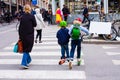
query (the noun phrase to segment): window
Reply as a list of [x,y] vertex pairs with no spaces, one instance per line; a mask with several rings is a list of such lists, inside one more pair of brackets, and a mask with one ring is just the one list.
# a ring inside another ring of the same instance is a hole
[[75,14],[79,14],[83,11],[83,7],[84,1],[80,0],[65,0],[65,4],[67,5],[70,10],[71,13]]

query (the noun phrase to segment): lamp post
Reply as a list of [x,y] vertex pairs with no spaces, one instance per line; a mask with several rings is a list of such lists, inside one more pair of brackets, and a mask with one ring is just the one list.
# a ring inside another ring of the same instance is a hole
[[9,0],[10,6],[9,4],[10,14],[11,12],[11,0]]
[[19,7],[18,0],[16,0],[17,8],[17,13],[19,9],[18,10]]
[[104,13],[107,14],[108,14],[108,0],[104,0]]

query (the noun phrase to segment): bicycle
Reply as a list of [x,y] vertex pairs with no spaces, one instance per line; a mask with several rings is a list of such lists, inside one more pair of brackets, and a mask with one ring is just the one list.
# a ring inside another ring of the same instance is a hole
[[113,24],[112,22],[111,33],[109,34],[104,34],[103,37],[104,39],[109,40],[116,40],[116,37],[120,37],[120,20],[114,20]]
[[[115,40],[116,40],[116,37],[120,37],[120,25],[119,27],[120,23],[120,19],[118,19],[119,14],[118,16],[117,12],[113,13],[111,15],[111,13],[107,15],[103,18],[105,22],[112,22],[111,30],[110,34],[103,34],[103,38],[106,40],[112,40],[110,41]],[[117,16],[117,17],[116,18],[116,16]]]
[[98,35],[101,36],[106,40],[111,40],[111,41],[116,39],[116,38],[120,32],[120,31],[117,31],[118,30],[120,29],[115,30],[117,29],[114,27],[116,22],[118,22],[118,20],[116,21],[114,17],[115,17],[117,13],[114,13],[110,14],[112,13],[105,15],[107,14],[100,13],[99,11],[99,18],[101,22],[111,22],[112,24],[110,34],[102,34]]
[[0,23],[2,26],[6,26],[8,24],[6,20],[6,17],[4,15],[0,15]]

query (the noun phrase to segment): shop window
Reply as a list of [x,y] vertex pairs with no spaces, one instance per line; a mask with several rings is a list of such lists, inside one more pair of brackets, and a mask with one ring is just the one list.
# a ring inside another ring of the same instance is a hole
[[70,13],[76,14],[80,14],[83,10],[83,7],[84,1],[80,0],[65,0],[65,4],[67,5],[70,10]]
[[107,0],[110,2],[108,3],[109,9],[109,13],[111,13],[120,12],[120,7],[119,6],[120,4],[119,0],[113,0],[115,1],[111,0]]

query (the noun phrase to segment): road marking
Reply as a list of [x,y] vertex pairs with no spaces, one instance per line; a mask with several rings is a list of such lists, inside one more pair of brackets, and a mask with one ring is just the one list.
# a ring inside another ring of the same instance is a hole
[[107,55],[120,55],[120,52],[106,52]]
[[7,33],[8,32],[16,30],[14,29],[8,29],[10,30],[5,30],[1,32],[0,33],[1,34]]
[[[41,43],[34,43],[34,45],[40,45],[38,46],[49,44],[54,45],[55,44],[59,46],[57,42],[57,41],[50,42],[48,41],[44,42],[44,41]],[[17,42],[17,41],[13,43],[10,45],[15,45]]]
[[116,47],[106,46],[102,46],[103,49],[113,49],[118,47]]
[[[31,52],[30,55],[33,56],[60,56],[61,55],[60,51],[56,51],[54,52],[50,51],[49,53],[47,52]],[[0,52],[0,56],[18,56],[23,54],[11,52]]]
[[40,79],[41,80],[41,79],[48,80],[53,80],[51,79],[55,80],[59,79],[63,80],[74,79],[74,80],[79,79],[81,80],[86,79],[85,72],[83,71],[73,71],[65,70],[67,71],[61,70],[60,71],[54,70],[56,71],[52,70],[53,71],[49,70],[50,71],[46,70],[48,71],[42,70],[37,71],[39,70],[35,71],[31,70],[0,70],[0,78],[16,79],[18,79],[24,80],[22,79],[31,80],[33,79],[34,80]]
[[[58,65],[58,63],[60,59],[37,59],[33,58],[32,61],[31,65],[32,64],[37,65]],[[0,59],[0,64],[20,64],[21,63],[21,59],[2,59],[1,61]],[[77,64],[75,59],[73,62],[73,65],[76,65]],[[85,64],[83,59],[81,62],[81,65],[84,65]],[[62,65],[68,65],[68,64],[67,60],[65,64]]]
[[[36,46],[33,46],[33,51],[29,54],[31,55],[32,59],[31,65],[32,64],[34,65],[42,65],[40,66],[45,65],[47,67],[48,67],[47,70],[43,67],[41,70],[38,66],[39,69],[37,70],[32,69],[34,66],[32,68],[32,65],[30,67],[30,69],[24,70],[19,69],[17,70],[12,69],[12,71],[9,67],[8,69],[10,70],[2,69],[0,71],[0,79],[6,79],[4,78],[11,79],[28,80],[59,80],[57,79],[62,80],[85,80],[86,78],[85,71],[82,71],[85,69],[81,69],[81,66],[80,67],[79,65],[77,70],[72,69],[74,70],[69,70],[68,67],[68,63],[67,61],[61,66],[58,65],[58,63],[60,59],[61,58],[51,58],[55,56],[56,56],[56,57],[61,55],[60,48],[61,49],[57,42],[56,38],[55,37],[55,36],[50,36],[50,35],[54,33],[54,35],[55,35],[56,32],[52,32],[53,28],[50,30],[52,31],[48,30],[50,31],[45,31],[44,30],[45,34],[43,34],[48,36],[44,36],[42,40],[43,40],[43,43],[41,43],[33,44]],[[0,57],[2,57],[2,59],[0,59],[0,65],[3,64],[5,65],[3,66],[12,65],[13,68],[13,64],[18,65],[20,65],[22,56],[21,54],[13,53],[12,51],[15,44],[15,43],[11,45],[9,46],[11,47],[6,47],[11,51],[9,52],[0,52]],[[55,68],[55,70],[54,71],[54,66],[52,69],[52,71],[48,66],[53,66],[55,65],[60,68],[65,65],[66,68],[63,71],[63,68],[59,70],[59,68]],[[77,62],[76,56],[74,62],[73,60],[73,66],[75,67],[75,68],[78,66],[74,66],[74,65],[78,64],[77,63],[76,60]],[[54,48],[54,49],[58,49],[60,50],[49,51]],[[84,65],[84,60],[82,60],[81,65]],[[42,49],[46,52],[42,52],[41,50]],[[46,51],[46,48],[50,50]],[[33,56],[37,56],[37,59],[36,57],[32,57]],[[6,58],[5,56],[10,56]],[[5,51],[7,51],[6,49],[5,47]],[[38,50],[38,51],[36,50],[37,48]],[[49,55],[50,58],[48,58]],[[20,58],[17,58],[18,56]],[[12,56],[14,57],[9,57]],[[35,51],[34,49],[35,47]],[[16,55],[17,57],[15,57]],[[45,57],[46,55],[47,57]]]
[[[42,52],[38,51],[40,52],[34,52],[34,51],[29,54],[32,56],[61,56],[61,52],[59,51],[54,51],[56,52],[50,51],[49,53],[47,52]],[[0,56],[18,56],[23,54],[11,52],[0,52]],[[83,55],[82,51],[81,54],[82,55]],[[77,55],[76,53],[75,56]]]
[[[55,50],[56,49],[60,49],[60,46],[51,46],[53,47],[49,46],[45,47],[47,46],[33,46],[33,50],[37,50],[44,49],[51,49],[49,50],[54,49]],[[3,48],[6,50],[12,50],[14,46],[10,46],[8,47]]]
[[113,64],[116,65],[120,65],[120,60],[112,60]]

